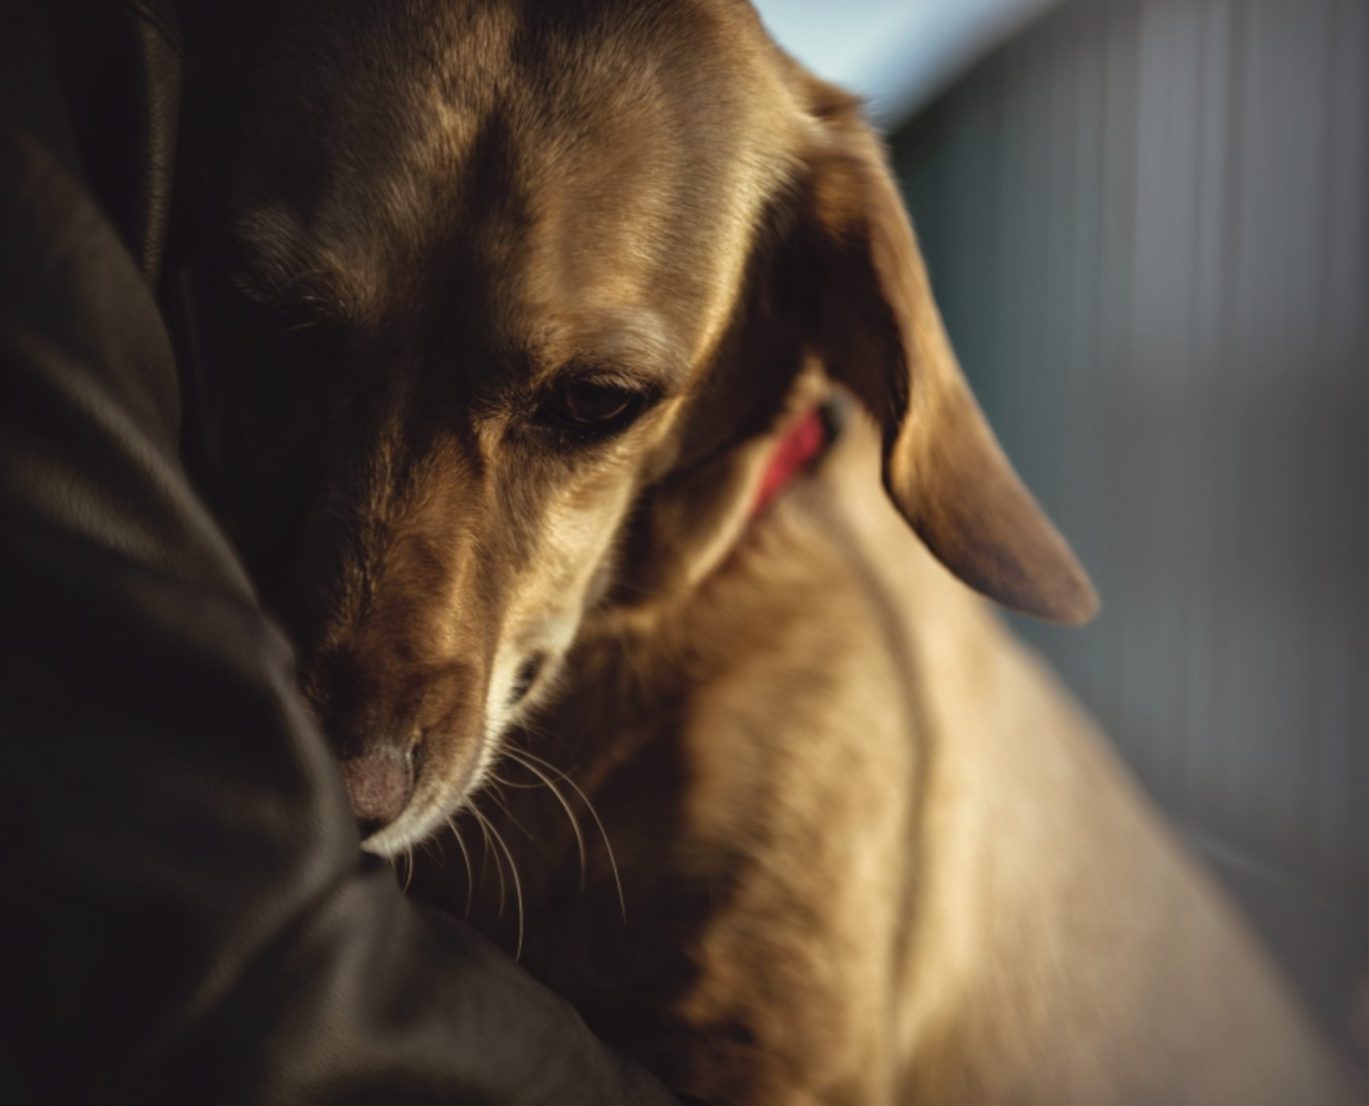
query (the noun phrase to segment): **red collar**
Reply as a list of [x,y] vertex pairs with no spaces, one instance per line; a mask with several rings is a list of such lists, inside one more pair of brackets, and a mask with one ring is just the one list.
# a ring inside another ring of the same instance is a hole
[[777,444],[770,457],[751,510],[751,518],[756,518],[774,502],[790,483],[824,453],[833,436],[820,408],[812,408],[793,422]]

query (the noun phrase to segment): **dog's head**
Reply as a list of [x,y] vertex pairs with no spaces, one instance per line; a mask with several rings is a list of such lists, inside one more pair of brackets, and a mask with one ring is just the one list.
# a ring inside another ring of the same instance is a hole
[[745,517],[746,483],[731,461],[772,426],[803,363],[814,360],[861,399],[885,428],[887,490],[931,549],[963,580],[1009,605],[1051,618],[1078,622],[1095,607],[1088,581],[1003,457],[955,367],[903,209],[877,143],[850,97],[810,77],[772,45],[749,6],[736,0],[408,0],[314,0],[293,6],[254,65],[239,143],[222,181],[221,236],[202,257],[203,345],[212,346],[223,386],[221,441],[225,512],[264,590],[300,640],[303,684],[337,748],[354,805],[376,851],[392,852],[429,833],[488,770],[502,731],[546,694],[586,612],[624,578],[626,557],[670,560],[660,542],[623,540],[670,513],[673,547],[698,575]]

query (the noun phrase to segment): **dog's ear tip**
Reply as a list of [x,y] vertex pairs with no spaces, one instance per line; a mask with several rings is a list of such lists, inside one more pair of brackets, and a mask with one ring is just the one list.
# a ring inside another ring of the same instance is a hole
[[[1086,626],[1101,610],[1100,595],[1066,539],[1060,534],[1024,490],[1015,512],[1003,509],[949,519],[942,515],[919,519],[909,516],[914,528],[933,554],[962,582],[1009,610],[1049,623],[1074,627]],[[1006,527],[1000,525],[1006,516],[1013,522]]]
[[1048,556],[1041,556],[1016,584],[1007,588],[990,585],[981,590],[1008,608],[1045,622],[1075,628],[1085,626],[1096,618],[1101,608],[1101,598],[1091,579],[1065,540],[1051,527],[1047,532],[1053,540]]
[[1085,574],[1083,578],[1084,592],[1078,604],[1073,610],[1069,619],[1065,624],[1074,627],[1083,627],[1094,621],[1102,611],[1103,606],[1101,597],[1092,581]]
[[1068,627],[1079,628],[1087,625],[1097,617],[1101,610],[1101,598],[1087,573],[1076,563],[1067,583],[1053,589],[1047,594],[1038,597],[1040,601],[1032,603],[1031,608],[1024,608],[1024,613],[1045,621]]
[[1081,567],[1071,559],[1069,563],[1057,567],[1048,581],[1038,578],[1005,583],[1002,579],[978,578],[972,567],[957,566],[950,569],[967,585],[1009,610],[1047,623],[1076,628],[1085,626],[1096,618],[1101,608],[1101,600],[1093,584]]
[[1006,608],[1043,621],[1068,626],[1082,626],[1095,619],[1102,605],[1097,589],[1065,537],[1054,526],[987,433],[987,424],[979,423],[982,433],[960,436],[961,445],[978,443],[980,450],[943,451],[929,456],[936,463],[898,466],[898,449],[886,459],[885,486],[894,502],[933,555],[962,582]]

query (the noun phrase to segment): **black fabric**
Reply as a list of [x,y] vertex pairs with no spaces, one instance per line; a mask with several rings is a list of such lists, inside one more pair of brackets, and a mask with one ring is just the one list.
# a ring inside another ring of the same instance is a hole
[[[363,854],[330,757],[293,687],[291,648],[260,610],[235,555],[189,486],[176,457],[179,399],[171,351],[145,276],[153,271],[165,179],[155,166],[111,166],[108,134],[88,163],[76,117],[72,87],[62,51],[37,4],[5,12],[0,42],[0,730],[0,829],[8,865],[0,964],[5,1020],[0,1037],[0,1100],[285,1103],[666,1103],[657,1085],[604,1050],[571,1010],[469,930],[406,903],[386,866]],[[139,65],[175,65],[173,39],[154,25],[148,32],[104,36],[117,57],[102,61],[150,112],[166,111],[167,76],[130,77]],[[130,158],[166,159],[159,126],[142,117],[127,129]],[[137,19],[157,15],[147,4],[126,5]],[[102,180],[117,194],[92,199]]]
[[83,166],[93,190],[145,275],[156,278],[166,237],[180,92],[179,37],[175,13],[167,0],[54,0],[60,44],[58,61],[73,127],[81,150]]

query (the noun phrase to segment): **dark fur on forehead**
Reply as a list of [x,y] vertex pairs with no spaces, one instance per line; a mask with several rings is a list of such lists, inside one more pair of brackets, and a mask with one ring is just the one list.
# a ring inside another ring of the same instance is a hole
[[676,220],[649,233],[631,247],[658,255],[673,293],[680,274],[706,270],[679,260],[696,245],[687,228],[727,190],[717,168],[739,160],[737,130],[720,124],[754,99],[747,85],[750,66],[735,66],[736,80],[720,81],[703,60],[765,39],[737,32],[734,22],[760,27],[749,6],[614,0],[598,3],[309,2],[294,4],[286,22],[309,30],[285,34],[253,64],[255,92],[248,96],[240,171],[228,183],[241,250],[266,285],[350,322],[374,326],[418,303],[435,303],[475,324],[490,321],[502,299],[487,274],[516,266],[529,227],[547,216],[546,203],[573,206],[577,218],[615,223],[622,178],[634,174],[671,180]]
[[[599,0],[595,2],[454,0],[305,0],[286,5],[285,30],[256,62],[250,82],[266,103],[255,122],[253,143],[287,157],[301,172],[291,179],[259,182],[277,194],[283,184],[305,210],[324,179],[374,168],[415,136],[432,131],[441,112],[476,121],[495,111],[548,142],[551,159],[581,142],[595,140],[604,123],[606,102],[628,111],[667,110],[682,123],[699,107],[719,108],[739,92],[698,62],[712,51],[735,49],[723,12],[735,11],[760,28],[748,4],[719,9],[716,5],[656,0]],[[650,93],[669,80],[672,96],[651,98]],[[289,80],[290,96],[281,101],[277,84]],[[341,65],[348,75],[345,84],[334,79]]]

